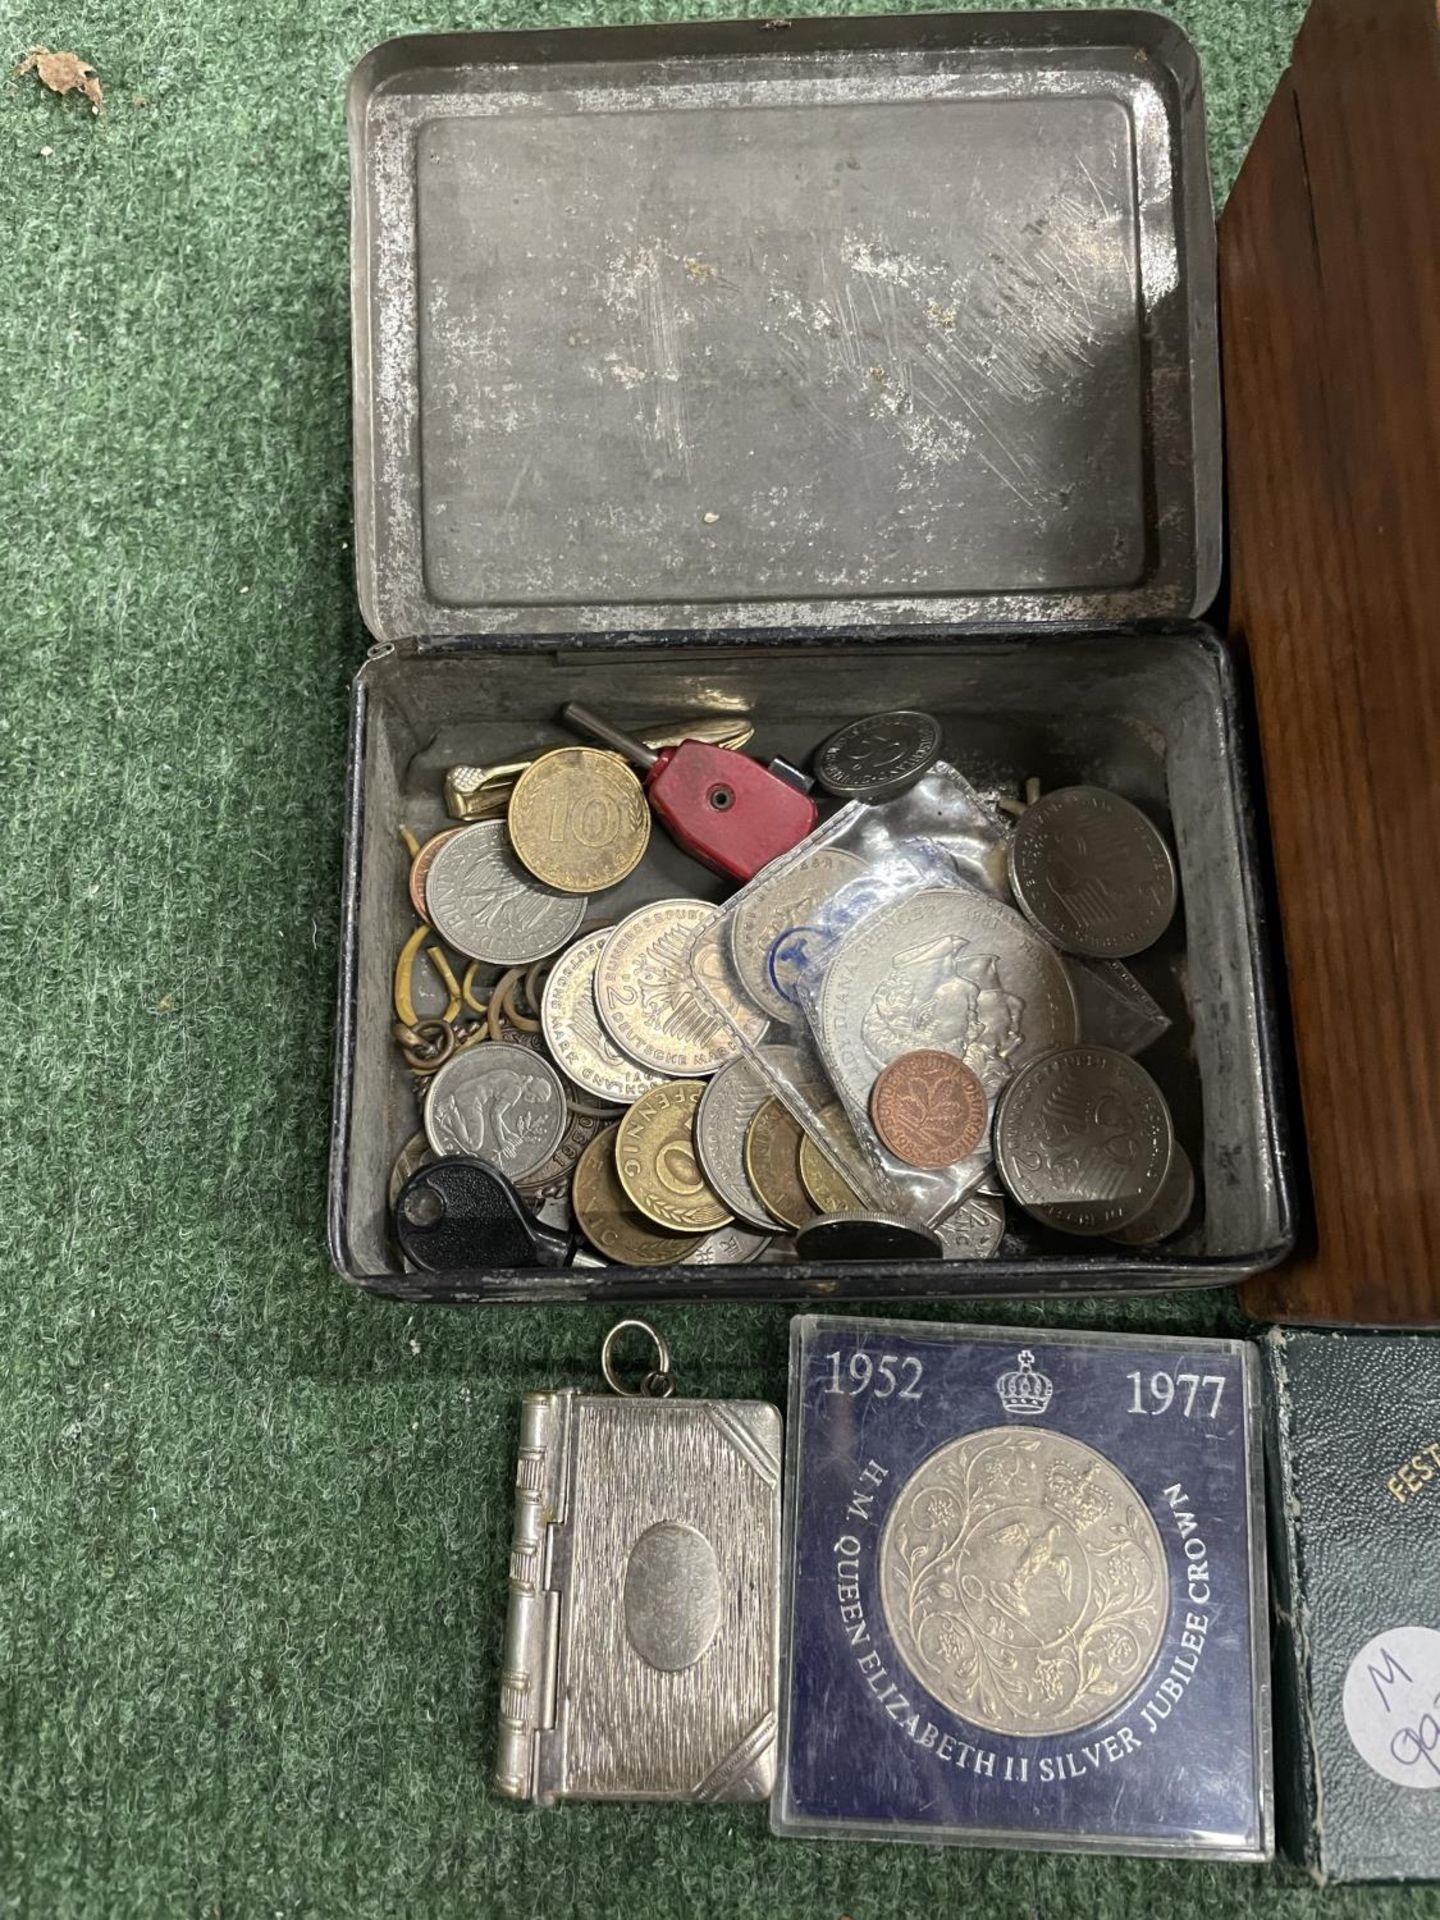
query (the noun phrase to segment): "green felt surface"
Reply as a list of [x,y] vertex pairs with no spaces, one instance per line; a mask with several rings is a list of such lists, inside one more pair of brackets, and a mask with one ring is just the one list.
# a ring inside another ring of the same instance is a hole
[[[1163,1905],[1173,1914],[1298,1913],[1318,1896],[1276,1871],[775,1841],[758,1810],[511,1809],[488,1795],[517,1395],[525,1387],[592,1380],[603,1310],[412,1312],[354,1297],[328,1270],[322,1242],[346,687],[365,645],[351,579],[344,81],[368,45],[401,30],[623,18],[621,7],[547,8],[530,0],[425,16],[342,0],[71,0],[43,11],[6,2],[0,53],[71,46],[97,64],[108,91],[103,118],[18,78],[0,78],[3,425],[3,929],[11,1068],[0,1083],[7,1178],[0,1227],[5,1322],[0,1357],[0,1904],[33,1915],[548,1914],[583,1911],[864,1917],[915,1911],[1026,1915]],[[1279,73],[1301,9],[1295,0],[1189,0],[1175,8],[1204,55],[1217,174],[1227,184]],[[785,1310],[664,1311],[686,1390],[783,1396]],[[1071,1307],[1055,1319],[1215,1329],[1232,1311],[1224,1300],[1189,1296],[1153,1308]],[[1420,1912],[1423,1894],[1326,1896],[1328,1913]]]

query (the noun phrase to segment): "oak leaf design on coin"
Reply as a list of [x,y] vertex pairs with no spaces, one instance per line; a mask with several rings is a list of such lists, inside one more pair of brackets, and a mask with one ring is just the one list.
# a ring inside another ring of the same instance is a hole
[[1135,1694],[1160,1648],[1170,1610],[1168,1567],[1158,1527],[1143,1499],[1122,1471],[1093,1448],[1053,1430],[992,1427],[947,1442],[920,1463],[902,1489],[884,1526],[878,1554],[882,1610],[905,1663],[940,1702],[974,1726],[1006,1736],[1052,1737],[1090,1727]]

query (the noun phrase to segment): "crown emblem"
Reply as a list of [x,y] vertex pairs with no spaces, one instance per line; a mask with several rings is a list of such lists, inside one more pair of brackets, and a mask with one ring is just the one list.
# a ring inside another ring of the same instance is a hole
[[1033,1352],[1024,1349],[1018,1355],[1018,1367],[1000,1375],[996,1382],[996,1389],[1003,1408],[1009,1415],[1036,1416],[1044,1413],[1048,1407],[1053,1393],[1053,1384],[1047,1376],[1035,1370]]

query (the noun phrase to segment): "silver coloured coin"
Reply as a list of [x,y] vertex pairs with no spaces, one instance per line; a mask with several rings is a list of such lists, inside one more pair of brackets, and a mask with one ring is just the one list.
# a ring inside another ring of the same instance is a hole
[[873,715],[845,725],[819,747],[812,766],[819,784],[837,797],[875,802],[891,798],[919,779],[938,757],[943,744],[943,732],[938,722],[928,714],[905,709]]
[[942,1242],[947,1259],[970,1261],[991,1259],[997,1252],[1005,1231],[1005,1212],[1003,1202],[982,1193],[975,1193],[962,1202],[950,1215],[935,1224],[935,1230]]
[[1173,1146],[1171,1162],[1162,1190],[1152,1206],[1130,1226],[1111,1230],[1110,1237],[1122,1245],[1137,1247],[1151,1246],[1171,1237],[1185,1225],[1194,1204],[1196,1188],[1193,1167],[1187,1154],[1177,1141]]
[[864,1112],[878,1071],[905,1052],[926,1047],[949,1051],[971,1068],[992,1100],[1023,1065],[1056,1048],[1073,1046],[1079,1034],[1075,996],[1062,958],[1015,911],[972,889],[927,889],[873,913],[841,941],[826,971],[819,996],[818,1024],[831,1075],[854,1109]]
[[1038,1426],[1000,1426],[971,1432],[940,1446],[915,1468],[890,1509],[878,1548],[880,1600],[887,1624],[905,1665],[938,1701],[971,1725],[1006,1736],[1057,1736],[1078,1731],[1114,1713],[1141,1687],[1162,1641],[1170,1612],[1170,1580],[1163,1541],[1147,1505],[1127,1476],[1101,1453],[1066,1435]]
[[426,877],[426,899],[433,926],[447,944],[467,956],[505,966],[528,963],[551,954],[564,945],[580,927],[588,907],[587,896],[562,893],[543,885],[523,868],[511,848],[503,821],[480,821],[457,832],[438,851]]
[[[576,1112],[580,1090],[563,1073],[559,1074],[567,1105],[566,1127],[558,1146],[542,1165],[516,1182],[517,1190],[536,1216],[546,1223],[567,1229],[573,1222],[570,1193],[573,1171],[586,1146],[619,1118],[624,1106],[618,1104],[608,1113]],[[499,1020],[501,1041],[532,1051],[553,1068],[542,1033],[514,1027],[502,1014]]]
[[639,1064],[620,1051],[600,1024],[595,1003],[594,979],[599,956],[610,931],[604,927],[577,940],[553,961],[542,995],[541,1018],[545,1041],[559,1066],[581,1088],[600,1099],[622,1105],[631,1104],[649,1090],[664,1083],[664,1076]]
[[1169,924],[1176,906],[1177,886],[1174,862],[1165,840],[1140,810],[1118,795],[1096,787],[1076,786],[1056,790],[1031,804],[1018,820],[1008,847],[1010,889],[1025,916],[1067,950],[1087,956],[1116,959],[1134,955],[1154,944]]
[[737,1222],[716,1230],[708,1235],[687,1255],[686,1264],[707,1266],[746,1265],[756,1262],[770,1245],[772,1236],[767,1233],[757,1233]]
[[529,1049],[506,1042],[481,1041],[454,1055],[432,1078],[423,1113],[426,1136],[437,1155],[458,1154],[479,1158],[518,1182],[542,1167],[559,1148],[567,1126],[567,1106],[561,1079],[546,1059]]
[[746,1058],[731,1061],[712,1079],[702,1095],[695,1122],[697,1156],[706,1179],[725,1205],[739,1220],[770,1233],[778,1230],[756,1193],[745,1169],[744,1146],[749,1124],[773,1091]]
[[1063,1231],[1084,1236],[1105,1235],[1135,1224],[1155,1203],[1162,1192],[1173,1149],[1173,1127],[1167,1103],[1150,1075],[1127,1055],[1099,1047],[1073,1047],[1032,1063],[1007,1089],[995,1118],[994,1141],[995,1161],[1011,1195],[1038,1221]]
[[[690,961],[691,942],[715,920],[717,909],[699,900],[667,899],[640,908],[618,924],[607,937],[595,971],[595,999],[600,1021],[614,1042],[633,1060],[667,1078],[706,1077],[742,1053],[742,1042],[715,1010],[708,995],[722,988],[718,982],[703,994]],[[753,1016],[763,1032],[763,1018]]]
[[937,1232],[918,1223],[879,1215],[850,1214],[822,1216],[807,1223],[796,1236],[796,1252],[801,1261],[836,1262],[940,1260],[944,1255],[943,1244]]
[[784,931],[812,922],[825,901],[841,886],[866,871],[864,861],[838,847],[824,847],[804,856],[774,875],[763,873],[745,889],[729,918],[731,954],[735,970],[750,997],[774,1019],[791,1025],[802,1017],[798,1005],[777,992],[768,967],[771,948]]

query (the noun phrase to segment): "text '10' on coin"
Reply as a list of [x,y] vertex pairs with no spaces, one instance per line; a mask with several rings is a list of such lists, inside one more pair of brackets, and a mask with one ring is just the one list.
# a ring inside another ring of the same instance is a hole
[[539,880],[566,893],[587,895],[616,885],[633,871],[643,856],[650,834],[650,811],[638,778],[616,754],[578,746],[556,749],[537,758],[518,779],[510,798],[507,817],[511,841],[520,860]]
[[620,1182],[632,1204],[649,1219],[672,1232],[705,1234],[728,1224],[732,1216],[702,1175],[695,1149],[695,1118],[702,1094],[702,1087],[694,1080],[669,1083],[649,1091],[632,1105],[619,1123],[614,1153]]
[[1109,1234],[1137,1222],[1160,1197],[1173,1149],[1173,1129],[1167,1102],[1147,1072],[1129,1057],[1104,1047],[1074,1047],[1035,1062],[1016,1077],[1002,1098],[995,1122],[995,1162],[1011,1194],[1036,1220],[1065,1232],[1086,1236]]
[[565,1133],[568,1113],[562,1082],[550,1063],[525,1047],[487,1040],[473,1045],[452,1057],[433,1077],[423,1111],[425,1133],[436,1155],[480,1158],[515,1182],[536,1171],[555,1153]]
[[541,1015],[544,1038],[559,1065],[580,1088],[602,1100],[626,1106],[665,1080],[621,1052],[600,1024],[595,1005],[594,973],[610,929],[601,928],[578,939],[553,961],[543,989]]
[[974,1152],[984,1137],[988,1116],[988,1099],[976,1074],[955,1056],[939,1050],[921,1049],[902,1055],[881,1070],[871,1091],[870,1110],[876,1132],[884,1146],[901,1161],[918,1168],[937,1169],[954,1165]]
[[566,944],[581,925],[587,906],[586,897],[558,892],[539,883],[516,859],[503,821],[487,820],[456,830],[437,852],[425,881],[431,924],[449,946],[470,957],[504,966],[524,964],[547,956]]
[[699,900],[671,899],[651,903],[628,916],[613,929],[602,948],[595,975],[596,1005],[602,1025],[625,1054],[653,1071],[671,1078],[707,1077],[742,1052],[742,1045],[701,990],[689,957],[697,935],[714,921],[716,909]]
[[1167,928],[1176,906],[1177,886],[1174,863],[1165,840],[1147,818],[1128,801],[1101,788],[1078,786],[1055,790],[1029,806],[1015,826],[1008,852],[1011,891],[1026,916],[1067,950],[1096,958],[1121,958],[1137,954],[1154,943]]
[[610,1260],[631,1267],[670,1266],[685,1260],[700,1244],[704,1236],[679,1234],[659,1228],[634,1208],[619,1180],[615,1149],[618,1126],[612,1126],[590,1143],[576,1166],[572,1195],[575,1221],[595,1250]]
[[772,1095],[759,1107],[749,1125],[745,1142],[745,1166],[749,1180],[768,1212],[791,1229],[799,1229],[815,1216],[815,1209],[807,1193],[800,1173],[800,1147],[804,1136],[801,1127],[779,1099]]
[[820,785],[839,798],[876,802],[893,797],[920,778],[938,757],[944,740],[940,725],[929,713],[899,710],[861,718],[844,726],[826,740],[814,755],[813,770]]

